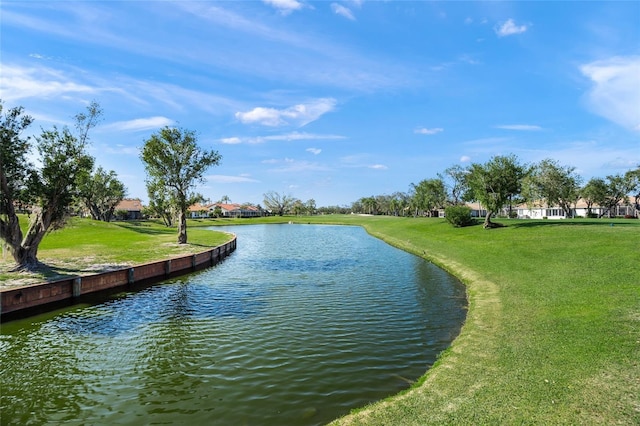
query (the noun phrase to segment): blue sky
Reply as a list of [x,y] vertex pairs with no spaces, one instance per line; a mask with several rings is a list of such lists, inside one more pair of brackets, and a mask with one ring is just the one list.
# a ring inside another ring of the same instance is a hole
[[574,167],[586,179],[620,173],[640,164],[640,2],[459,2],[266,0],[262,1],[1,1],[1,36],[0,94],[6,108],[21,105],[37,120],[32,130],[67,123],[92,100],[99,101],[105,112],[103,121],[93,130],[91,152],[103,168],[116,171],[128,189],[128,195],[146,200],[145,173],[138,153],[146,138],[167,124],[198,131],[200,146],[221,152],[223,162],[207,171],[207,183],[197,189],[213,202],[226,195],[234,202],[262,203],[264,192],[274,191],[304,200],[315,199],[317,206],[346,205],[362,197],[409,190],[410,184],[432,177],[452,165],[486,161],[494,155],[516,154],[524,164],[550,158]]

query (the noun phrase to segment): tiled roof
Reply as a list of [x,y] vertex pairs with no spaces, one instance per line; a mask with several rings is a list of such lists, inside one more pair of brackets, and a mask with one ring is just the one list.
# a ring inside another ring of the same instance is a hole
[[137,211],[142,211],[143,207],[142,203],[140,199],[124,199],[116,206],[116,210]]

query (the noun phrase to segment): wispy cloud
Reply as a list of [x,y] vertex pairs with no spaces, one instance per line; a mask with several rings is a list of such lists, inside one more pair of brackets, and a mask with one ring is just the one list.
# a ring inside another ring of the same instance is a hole
[[466,155],[463,155],[460,159],[459,161],[463,163],[466,163],[471,161],[471,157]]
[[257,107],[252,110],[244,112],[236,112],[235,117],[241,122],[245,124],[258,124],[271,127],[290,126],[294,126],[301,127],[320,118],[324,114],[333,110],[337,103],[335,99],[331,98],[321,98],[305,104],[298,104],[285,109],[279,109],[263,107]]
[[313,155],[317,155],[321,153],[322,151],[321,149],[310,147],[312,148],[307,148],[306,151],[312,153]]
[[43,67],[22,67],[9,64],[3,63],[2,70],[2,79],[0,79],[0,91],[4,100],[9,101],[15,101],[27,98],[37,97],[40,98],[50,98],[73,94],[94,95],[101,91],[95,87],[84,83],[75,81],[65,73],[51,68]]
[[529,27],[528,25],[517,25],[513,19],[509,19],[502,23],[497,24],[494,28],[494,30],[499,37],[503,37],[518,34],[523,33],[527,31]]
[[580,67],[581,72],[590,79],[593,84],[586,96],[586,101],[590,110],[628,129],[640,132],[640,56],[629,56],[627,57],[614,57],[589,63]]
[[289,141],[312,140],[337,140],[346,139],[346,136],[327,134],[315,134],[303,132],[293,132],[284,134],[264,136],[240,137],[231,137],[218,139],[218,141],[224,144],[234,144],[247,143],[251,144],[264,143],[274,141]]
[[366,167],[377,170],[387,170],[388,168],[387,166],[380,164],[373,164],[375,165],[370,165]]
[[303,8],[303,4],[296,0],[263,0],[264,3],[275,8],[284,15],[287,15],[294,11],[299,10]]
[[136,119],[127,121],[121,121],[109,124],[101,127],[104,130],[127,131],[139,131],[156,129],[174,124],[174,120],[161,116],[155,116],[153,117]]
[[537,125],[517,124],[513,124],[511,125],[497,125],[493,127],[495,128],[508,130],[527,131],[539,131],[543,128]]
[[419,128],[414,130],[414,133],[419,134],[430,135],[434,135],[442,132],[445,130],[442,128]]
[[286,173],[296,173],[312,171],[326,171],[330,170],[327,166],[314,162],[297,160],[290,158],[285,158],[281,160],[279,159],[266,160],[262,162],[265,164],[271,164],[275,166],[267,171],[269,172]]
[[110,145],[103,145],[99,148],[103,151],[110,154],[135,156],[138,156],[140,152],[139,148],[120,144]]
[[355,17],[350,9],[344,6],[337,3],[332,3],[331,6],[332,11],[336,14],[344,17],[350,20],[355,20]]
[[253,179],[247,176],[241,176],[219,175],[210,175],[206,176],[206,180],[210,182],[217,183],[253,183],[260,182],[259,180]]

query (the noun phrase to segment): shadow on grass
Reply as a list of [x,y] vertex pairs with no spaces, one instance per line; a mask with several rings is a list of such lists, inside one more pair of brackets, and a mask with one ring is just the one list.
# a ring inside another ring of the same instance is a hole
[[171,234],[176,232],[176,228],[160,227],[163,225],[156,225],[151,223],[140,221],[133,221],[129,222],[118,222],[114,223],[116,226],[139,233],[143,234],[152,235],[164,235]]
[[590,219],[563,219],[561,220],[523,220],[516,223],[506,223],[505,225],[510,227],[519,228],[558,226],[597,226],[614,227],[618,226],[629,227],[636,227],[640,226],[640,221],[633,219]]

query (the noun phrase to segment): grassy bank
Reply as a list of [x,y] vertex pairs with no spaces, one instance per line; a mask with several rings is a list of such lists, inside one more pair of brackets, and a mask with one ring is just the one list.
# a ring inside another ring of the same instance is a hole
[[[195,226],[188,229],[189,245],[178,245],[176,229],[166,227],[159,223],[151,221],[131,222],[114,222],[108,223],[86,219],[72,218],[66,227],[61,230],[54,231],[47,235],[41,244],[38,253],[38,259],[48,267],[37,273],[7,273],[14,265],[12,257],[4,250],[0,264],[0,288],[18,285],[25,285],[72,275],[81,275],[173,257],[188,253],[196,253],[227,242],[230,237],[226,234],[203,229]],[[203,223],[194,221],[191,225],[200,225]],[[23,222],[26,227],[26,217]]]
[[[336,420],[336,425],[518,424],[640,424],[640,221],[576,220],[557,221],[505,220],[506,228],[485,230],[480,226],[456,229],[439,219],[343,216],[190,221],[189,238],[195,244],[218,245],[212,241],[214,233],[196,227],[218,224],[277,222],[353,224],[364,226],[368,232],[400,248],[431,260],[459,277],[468,286],[469,312],[461,334],[415,387],[399,395],[355,411],[352,415]],[[109,224],[101,251],[91,247],[87,234],[95,241],[99,231],[83,223],[47,237],[41,251],[41,259],[72,256],[101,252],[111,261],[143,261],[155,256],[165,257],[168,252],[154,252],[166,243],[165,250],[174,250],[175,232],[153,224]]]
[[640,424],[640,221],[573,220],[561,221],[504,220],[505,228],[486,230],[479,226],[456,229],[437,219],[412,219],[381,217],[324,217],[283,219],[303,223],[330,222],[362,225],[372,234],[398,247],[431,260],[461,278],[467,285],[470,305],[467,319],[461,334],[430,371],[410,391],[355,411],[352,415],[336,420],[335,425],[521,424]]

